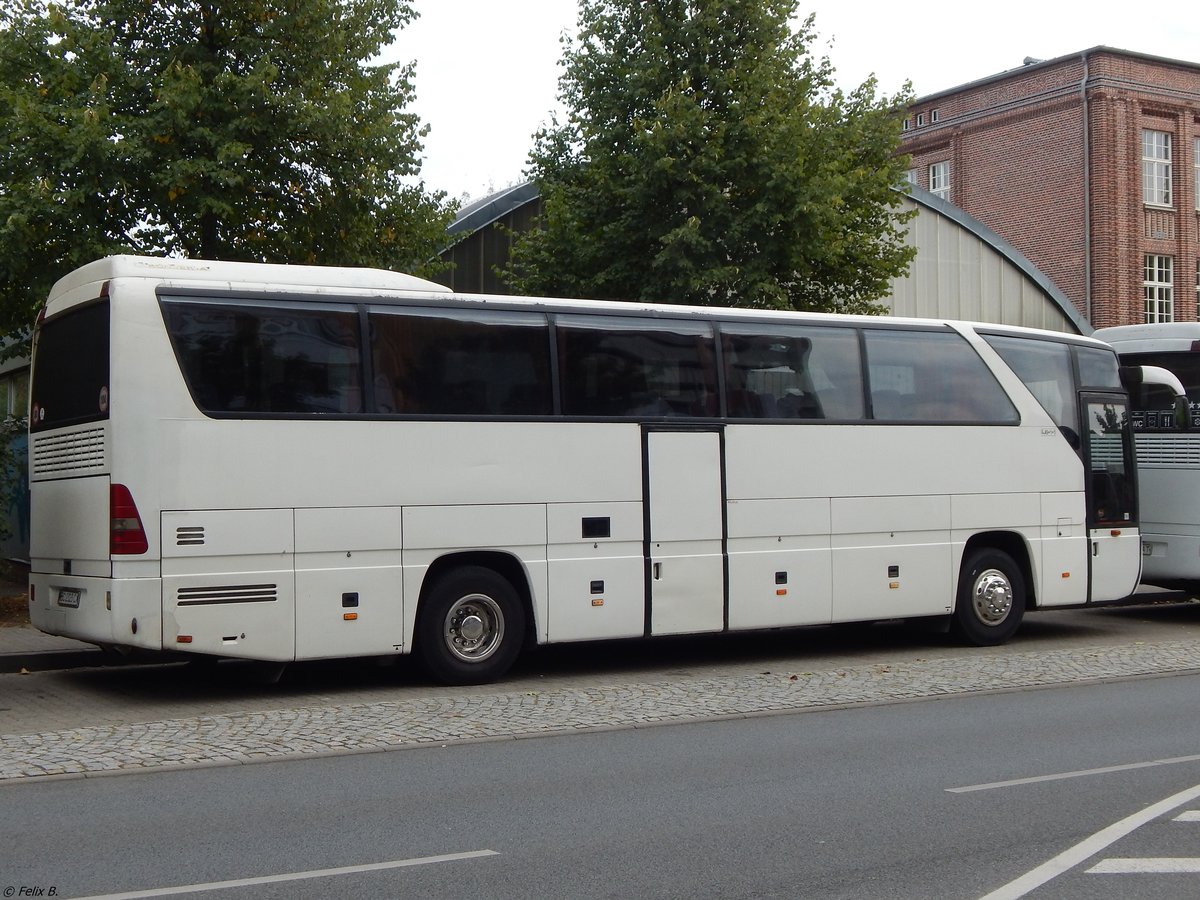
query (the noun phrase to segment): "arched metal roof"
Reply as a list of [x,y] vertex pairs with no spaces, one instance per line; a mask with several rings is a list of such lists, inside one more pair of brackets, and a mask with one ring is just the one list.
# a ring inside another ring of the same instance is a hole
[[[933,228],[918,222],[911,223],[909,239],[917,246],[918,257],[908,276],[894,280],[890,307],[898,315],[969,319],[1065,330],[1087,335],[1094,329],[1060,290],[1009,242],[958,207],[914,185],[897,189],[917,208],[919,216],[930,215],[935,223],[948,223],[955,239],[944,240],[945,224]],[[475,254],[494,254],[497,248],[484,249],[482,240],[477,250],[465,244],[493,224],[539,200],[539,190],[531,180],[478,199],[463,209],[447,231],[459,240],[442,254],[444,258],[453,258],[458,265],[486,273],[501,260],[489,257],[476,266],[472,261]],[[453,284],[455,290],[496,292],[496,284]],[[968,269],[979,276],[973,279],[962,277]],[[924,270],[930,265],[937,271],[932,275]],[[992,254],[985,259],[981,247]]]

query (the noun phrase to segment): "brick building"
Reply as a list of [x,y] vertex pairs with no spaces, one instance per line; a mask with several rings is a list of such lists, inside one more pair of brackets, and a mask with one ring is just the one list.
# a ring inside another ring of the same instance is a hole
[[1200,65],[1098,46],[1076,54],[1045,61],[1027,59],[1022,67],[917,99],[908,110],[902,149],[912,157],[911,181],[958,206],[1004,238],[1047,275],[1094,327],[1153,321],[1196,321],[1200,294]]

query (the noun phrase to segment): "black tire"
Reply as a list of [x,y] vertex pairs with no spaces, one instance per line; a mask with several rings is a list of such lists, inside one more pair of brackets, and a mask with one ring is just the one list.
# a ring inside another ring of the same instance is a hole
[[444,574],[430,586],[423,599],[416,626],[416,652],[429,675],[443,684],[460,685],[488,683],[502,677],[515,661],[524,641],[526,616],[523,603],[510,582],[493,570],[479,566],[466,566]]
[[1011,638],[1018,628],[1025,612],[1026,596],[1025,580],[1021,569],[1006,552],[989,548],[973,550],[965,559],[960,574],[955,609],[951,622],[951,630],[959,639],[977,646],[991,646],[1001,644]]

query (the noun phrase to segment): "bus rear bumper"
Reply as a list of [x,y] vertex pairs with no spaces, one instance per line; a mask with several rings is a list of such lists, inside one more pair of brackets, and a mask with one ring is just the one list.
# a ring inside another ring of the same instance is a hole
[[157,650],[162,648],[161,582],[155,578],[119,579],[30,573],[30,622],[41,631],[99,645]]

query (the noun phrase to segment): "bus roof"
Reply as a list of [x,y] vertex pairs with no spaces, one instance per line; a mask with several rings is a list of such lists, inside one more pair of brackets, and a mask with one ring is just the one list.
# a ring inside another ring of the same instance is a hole
[[1170,322],[1166,323],[1151,323],[1103,328],[1095,331],[1093,336],[1110,344],[1121,353],[1154,352],[1172,351],[1187,352],[1197,348],[1200,343],[1200,322]]
[[[592,300],[453,293],[446,286],[408,274],[369,268],[256,263],[115,255],[88,263],[55,282],[46,305],[71,294],[68,306],[83,299],[79,289],[117,279],[134,278],[150,279],[166,287],[201,288],[205,286],[290,292],[302,289],[326,296],[332,293],[436,295],[427,297],[432,302],[467,306],[475,304],[496,307],[541,309],[545,311],[660,316],[666,318],[692,318],[734,317],[742,320],[820,322],[834,318],[847,324],[879,324],[882,317],[890,324],[925,326],[955,322],[985,331],[1046,336],[1047,331],[1020,326],[929,318],[925,319],[860,315],[836,315],[739,307],[735,309],[615,300]],[[1100,345],[1099,341],[1084,335],[1054,332],[1055,336],[1072,343]]]
[[290,265],[114,255],[93,261],[60,278],[51,289],[50,298],[57,297],[83,285],[121,278],[143,278],[172,282],[209,282],[330,288],[449,293],[448,287],[415,276],[374,268]]

